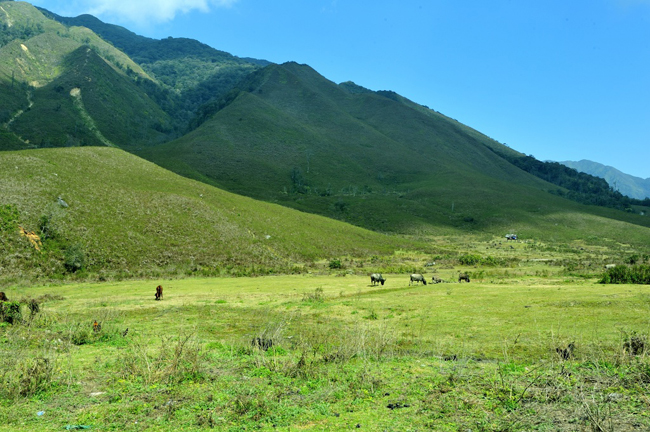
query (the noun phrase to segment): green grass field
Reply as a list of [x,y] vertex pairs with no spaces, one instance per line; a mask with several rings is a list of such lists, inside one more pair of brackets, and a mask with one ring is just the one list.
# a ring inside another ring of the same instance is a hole
[[[371,286],[367,276],[350,272],[327,272],[290,276],[136,281],[8,289],[9,299],[40,298],[42,309],[32,317],[23,306],[23,323],[0,327],[1,389],[0,430],[61,430],[67,426],[91,426],[93,430],[350,430],[526,431],[531,430],[647,430],[650,426],[648,390],[650,367],[644,345],[650,330],[650,286],[596,284],[596,277],[576,276],[547,262],[530,261],[510,267],[470,268],[473,279],[469,284],[454,281],[462,267],[449,266],[427,273],[451,282],[410,287],[408,274],[385,274],[386,285]],[[565,349],[571,342],[576,346],[569,359],[564,361],[555,349]],[[267,351],[251,346],[252,338],[273,342]],[[164,286],[164,300],[154,301],[155,286]],[[95,319],[102,326],[99,332],[92,331]]]

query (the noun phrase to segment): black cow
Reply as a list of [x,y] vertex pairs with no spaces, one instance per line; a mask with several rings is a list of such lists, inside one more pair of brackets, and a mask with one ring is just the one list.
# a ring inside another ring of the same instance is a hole
[[410,276],[410,280],[409,285],[414,282],[421,282],[425,285],[427,285],[427,284],[426,280],[422,274],[411,274]]
[[464,273],[460,273],[459,276],[458,281],[459,283],[464,280],[468,283],[470,282],[470,278],[469,278],[468,274]]
[[386,280],[382,275],[377,273],[374,273],[370,275],[371,281],[371,285],[376,285],[376,283],[381,283],[382,287],[383,286]]

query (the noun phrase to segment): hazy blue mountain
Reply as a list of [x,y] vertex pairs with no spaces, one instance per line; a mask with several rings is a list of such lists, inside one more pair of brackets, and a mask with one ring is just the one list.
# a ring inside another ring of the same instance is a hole
[[650,178],[645,179],[627,174],[622,172],[616,168],[588,160],[581,160],[579,161],[562,161],[561,163],[576,170],[605,179],[612,188],[631,198],[642,199],[650,196]]

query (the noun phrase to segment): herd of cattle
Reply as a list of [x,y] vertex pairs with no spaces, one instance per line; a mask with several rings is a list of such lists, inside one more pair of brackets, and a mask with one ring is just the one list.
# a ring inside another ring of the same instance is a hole
[[[410,277],[409,286],[415,283],[422,283],[423,285],[427,285],[426,278],[421,274],[411,274]],[[377,273],[370,274],[371,284],[373,286],[379,283],[384,284],[386,280],[381,274]],[[463,281],[469,283],[470,281],[469,275],[465,273],[460,273],[458,279],[459,283]],[[431,283],[435,284],[445,282],[440,278],[436,276],[432,276]]]

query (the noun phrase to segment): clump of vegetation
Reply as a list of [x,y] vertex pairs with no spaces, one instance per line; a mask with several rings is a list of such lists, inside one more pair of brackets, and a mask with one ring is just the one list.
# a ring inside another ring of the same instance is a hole
[[602,276],[599,283],[606,284],[650,284],[650,265],[635,265],[633,266],[618,266],[608,269]]
[[641,355],[645,353],[647,348],[647,336],[639,334],[635,331],[630,334],[624,334],[623,346],[626,353],[634,356]]
[[474,254],[463,254],[465,255],[461,255],[458,259],[459,263],[463,265],[477,265],[481,260],[482,259],[480,255]]
[[499,258],[492,256],[486,256],[484,257],[478,254],[467,253],[462,255],[458,257],[459,264],[469,266],[481,265],[490,267],[503,266],[507,265],[509,262],[516,261],[516,259],[512,259]]
[[22,397],[27,397],[32,396],[47,390],[53,386],[55,380],[54,375],[57,365],[57,358],[48,352],[35,357],[30,356],[23,350],[14,351],[12,355],[4,356],[0,363],[0,397],[11,400]]
[[0,232],[16,231],[18,225],[18,211],[15,205],[0,205]]
[[64,265],[67,271],[72,273],[76,272],[84,268],[86,258],[83,250],[80,245],[72,245],[66,249],[65,254],[64,261]]
[[323,291],[323,287],[319,287],[315,289],[313,293],[304,293],[303,296],[303,302],[314,302],[319,303],[324,301]]
[[5,323],[10,324],[19,323],[22,319],[22,314],[20,304],[19,302],[0,302],[0,323]]
[[190,380],[194,382],[201,381],[203,377],[203,370],[205,366],[205,357],[202,348],[194,333],[181,333],[178,337],[165,336],[161,337],[159,346],[152,349],[150,343],[139,338],[131,340],[123,353],[119,356],[117,364],[120,376],[125,379],[136,380],[148,385],[159,383],[179,383]]
[[332,269],[343,269],[343,265],[340,259],[331,259],[329,263],[329,268]]

